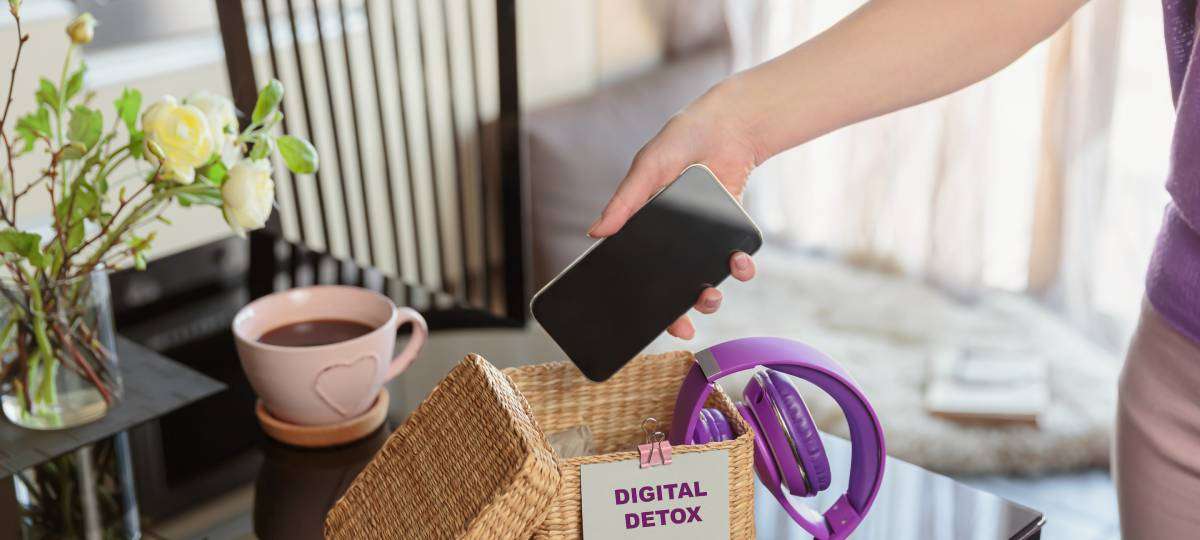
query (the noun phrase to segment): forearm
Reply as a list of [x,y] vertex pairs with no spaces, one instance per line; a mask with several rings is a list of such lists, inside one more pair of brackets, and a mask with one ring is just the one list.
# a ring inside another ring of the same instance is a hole
[[821,34],[770,61],[729,78],[700,100],[719,107],[753,139],[758,163],[782,151],[840,127],[946,95],[989,76],[1010,63],[1058,29],[1085,0],[873,0]]

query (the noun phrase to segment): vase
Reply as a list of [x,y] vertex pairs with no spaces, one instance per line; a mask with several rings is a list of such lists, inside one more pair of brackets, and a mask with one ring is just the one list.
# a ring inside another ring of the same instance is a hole
[[122,399],[123,388],[117,362],[108,276],[104,270],[95,270],[90,273],[54,281],[43,279],[7,279],[0,283],[0,347],[0,401],[5,417],[16,425],[39,430],[63,429],[81,425],[101,418]]
[[127,433],[122,433],[57,457],[13,475],[10,488],[15,490],[16,507],[19,516],[18,537],[24,540],[91,539],[109,540],[136,539],[142,537],[132,472],[132,466]]

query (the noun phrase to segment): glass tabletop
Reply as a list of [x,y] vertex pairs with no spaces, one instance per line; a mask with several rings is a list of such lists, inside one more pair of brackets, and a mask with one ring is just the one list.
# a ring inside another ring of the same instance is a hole
[[[856,539],[904,540],[909,539],[963,539],[992,540],[1037,538],[1044,521],[1042,513],[892,457],[888,457],[880,492],[868,514],[852,536]],[[763,538],[800,539],[812,538],[792,520],[760,481],[756,486],[755,500],[757,533]],[[824,511],[845,491],[849,473],[850,445],[847,440],[824,434],[823,441],[833,474],[830,488],[811,498],[793,498],[793,502]]]

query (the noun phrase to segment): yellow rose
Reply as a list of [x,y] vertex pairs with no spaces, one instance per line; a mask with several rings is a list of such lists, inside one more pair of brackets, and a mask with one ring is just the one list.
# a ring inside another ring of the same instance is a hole
[[231,143],[236,139],[238,124],[235,109],[231,101],[226,97],[201,90],[194,93],[184,100],[185,104],[197,107],[205,114],[208,124],[215,151],[223,152],[227,144]]
[[[166,95],[147,109],[142,116],[142,125],[147,141],[156,144],[162,155],[161,164],[166,177],[183,184],[193,183],[195,176],[195,168],[204,164],[211,158],[215,150],[209,125],[203,111],[193,105],[180,105],[173,96]],[[147,157],[156,164],[160,161],[154,152],[147,152]]]
[[230,168],[221,190],[224,203],[223,210],[226,219],[234,232],[240,236],[245,236],[245,231],[258,229],[264,226],[271,213],[274,200],[274,184],[271,177],[272,171],[271,162],[265,159],[253,160],[243,157]]

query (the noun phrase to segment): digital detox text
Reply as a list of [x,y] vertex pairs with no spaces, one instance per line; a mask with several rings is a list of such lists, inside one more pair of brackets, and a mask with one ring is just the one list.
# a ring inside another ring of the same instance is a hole
[[702,489],[698,481],[614,489],[615,505],[662,502],[681,501],[662,509],[625,513],[625,529],[647,528],[659,526],[678,525],[695,522],[701,522],[700,505],[689,506],[685,504],[695,498],[705,497],[709,494]]

